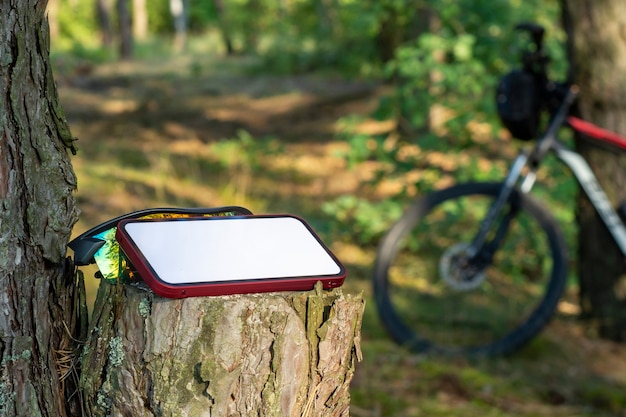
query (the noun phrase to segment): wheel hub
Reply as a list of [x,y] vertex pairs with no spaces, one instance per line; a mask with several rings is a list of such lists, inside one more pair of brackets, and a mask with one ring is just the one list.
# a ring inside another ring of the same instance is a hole
[[486,276],[483,268],[470,261],[467,249],[471,246],[467,243],[458,243],[448,248],[443,254],[440,259],[439,266],[440,275],[445,283],[451,288],[458,291],[468,291],[476,288],[485,280]]

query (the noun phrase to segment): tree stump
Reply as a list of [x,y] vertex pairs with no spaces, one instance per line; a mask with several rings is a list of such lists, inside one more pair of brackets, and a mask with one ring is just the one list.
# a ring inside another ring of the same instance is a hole
[[103,282],[99,290],[90,329],[81,362],[81,384],[85,414],[92,416],[295,416],[349,416],[349,386],[355,369],[355,360],[361,360],[360,333],[364,302],[361,296],[344,295],[341,289],[323,291],[319,282],[314,291],[271,293],[177,299],[164,299],[150,292],[127,285],[111,285]]

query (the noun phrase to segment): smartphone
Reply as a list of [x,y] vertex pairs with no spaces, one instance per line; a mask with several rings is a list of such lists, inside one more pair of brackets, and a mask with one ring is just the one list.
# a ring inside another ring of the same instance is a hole
[[242,293],[282,291],[309,290],[320,280],[327,289],[341,286],[346,276],[346,269],[304,220],[292,215],[249,215],[245,216],[174,219],[130,219],[119,222],[116,234],[116,238],[123,252],[139,275],[157,295],[170,298],[223,295]]

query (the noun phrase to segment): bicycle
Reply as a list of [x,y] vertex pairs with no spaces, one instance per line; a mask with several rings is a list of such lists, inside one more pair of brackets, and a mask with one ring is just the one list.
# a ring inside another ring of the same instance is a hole
[[[626,138],[569,115],[579,90],[574,84],[550,82],[546,69],[549,58],[543,49],[544,28],[534,24],[523,24],[515,27],[530,34],[534,48],[523,54],[522,69],[513,70],[501,79],[496,97],[500,119],[516,139],[527,140],[532,146],[520,152],[502,182],[472,182],[457,184],[416,199],[384,236],[379,245],[374,267],[373,281],[374,297],[383,325],[394,340],[412,351],[471,356],[490,356],[510,353],[528,342],[542,330],[552,316],[565,289],[568,257],[562,231],[548,209],[529,194],[537,180],[537,172],[547,154],[553,154],[570,169],[607,226],[620,249],[626,256],[626,226],[608,200],[587,162],[557,136],[565,125],[595,140],[626,150]],[[538,135],[542,114],[549,117],[543,133]]]

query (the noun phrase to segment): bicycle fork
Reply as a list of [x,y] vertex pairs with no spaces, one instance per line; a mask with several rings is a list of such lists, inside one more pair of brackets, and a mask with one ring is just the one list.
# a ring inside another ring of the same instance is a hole
[[[496,199],[489,209],[485,217],[482,221],[479,229],[471,244],[467,249],[467,261],[482,271],[486,267],[491,264],[494,255],[502,240],[506,235],[511,221],[515,216],[519,210],[521,202],[513,195],[516,185],[522,176],[523,169],[528,164],[529,156],[525,153],[521,153],[515,160],[503,184],[501,191]],[[535,171],[531,170],[524,179],[522,183],[522,192],[529,192],[535,180]],[[487,240],[496,222],[498,227],[493,234],[492,240]],[[503,216],[499,216],[505,209],[506,211]]]

